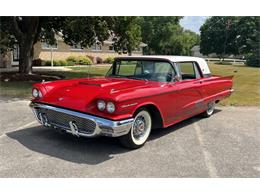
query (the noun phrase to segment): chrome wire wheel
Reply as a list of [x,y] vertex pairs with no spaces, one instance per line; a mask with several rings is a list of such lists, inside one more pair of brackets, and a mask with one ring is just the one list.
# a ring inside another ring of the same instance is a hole
[[208,107],[206,111],[208,116],[212,115],[215,109],[215,102],[209,102],[208,105]]
[[145,110],[142,110],[136,115],[131,129],[131,137],[133,142],[137,145],[141,145],[145,143],[151,131],[151,129],[152,123],[150,114]]

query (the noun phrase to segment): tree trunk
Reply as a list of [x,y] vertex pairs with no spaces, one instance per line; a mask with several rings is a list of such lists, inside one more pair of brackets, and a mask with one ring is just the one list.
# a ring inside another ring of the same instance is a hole
[[22,74],[31,74],[32,72],[32,65],[34,53],[34,44],[37,42],[39,34],[41,29],[39,23],[39,17],[34,17],[28,16],[30,17],[24,16],[26,17],[13,17],[14,33],[19,44],[20,53],[19,54],[19,72]]
[[19,72],[22,74],[31,74],[32,72],[32,65],[34,53],[34,45],[29,43],[30,42],[24,42],[19,45],[20,49],[19,69]]

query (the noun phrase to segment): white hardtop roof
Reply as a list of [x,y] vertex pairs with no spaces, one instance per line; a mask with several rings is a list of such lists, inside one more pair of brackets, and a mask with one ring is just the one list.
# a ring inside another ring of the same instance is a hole
[[178,56],[162,55],[146,55],[142,56],[123,56],[117,57],[121,59],[126,58],[126,59],[133,58],[140,58],[151,59],[149,58],[154,59],[165,59],[173,62],[190,61],[196,61],[205,60],[203,59],[198,57],[184,56]]
[[122,59],[132,59],[130,58],[137,59],[161,59],[168,60],[172,62],[186,62],[193,61],[198,63],[201,69],[203,74],[210,74],[210,71],[207,63],[203,58],[188,56],[178,56],[160,55],[145,55],[143,56],[123,56],[117,57],[115,58]]

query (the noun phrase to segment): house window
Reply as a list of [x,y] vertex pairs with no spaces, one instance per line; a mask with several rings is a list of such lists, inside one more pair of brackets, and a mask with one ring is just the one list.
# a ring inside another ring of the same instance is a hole
[[19,45],[14,45],[14,46],[12,54],[12,61],[14,62],[18,62],[19,60]]
[[112,45],[109,46],[109,51],[114,51],[114,46]]
[[101,43],[97,42],[95,43],[91,46],[91,50],[94,51],[101,51],[102,49]]
[[42,49],[58,49],[57,41],[55,44],[51,45],[45,42],[42,42]]
[[77,44],[72,46],[71,45],[70,50],[82,50],[84,48],[79,44]]
[[141,47],[139,47],[134,50],[137,52],[141,52]]

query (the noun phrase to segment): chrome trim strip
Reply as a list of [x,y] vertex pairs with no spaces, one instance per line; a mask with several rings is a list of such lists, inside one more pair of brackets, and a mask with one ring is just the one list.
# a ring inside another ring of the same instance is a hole
[[[128,133],[132,126],[134,120],[133,118],[121,120],[122,121],[116,121],[110,120],[95,116],[66,109],[56,107],[44,104],[36,103],[31,102],[29,106],[31,107],[35,116],[39,123],[40,123],[45,126],[51,126],[62,129],[69,133],[73,134],[77,136],[93,137],[99,135],[103,135],[112,137],[116,137],[124,135]],[[59,126],[55,125],[46,124],[46,121],[44,124],[38,117],[37,108],[41,108],[63,113],[86,119],[91,120],[96,123],[96,127],[93,133],[84,133],[76,131],[73,131],[73,127],[69,128],[63,128]]]

